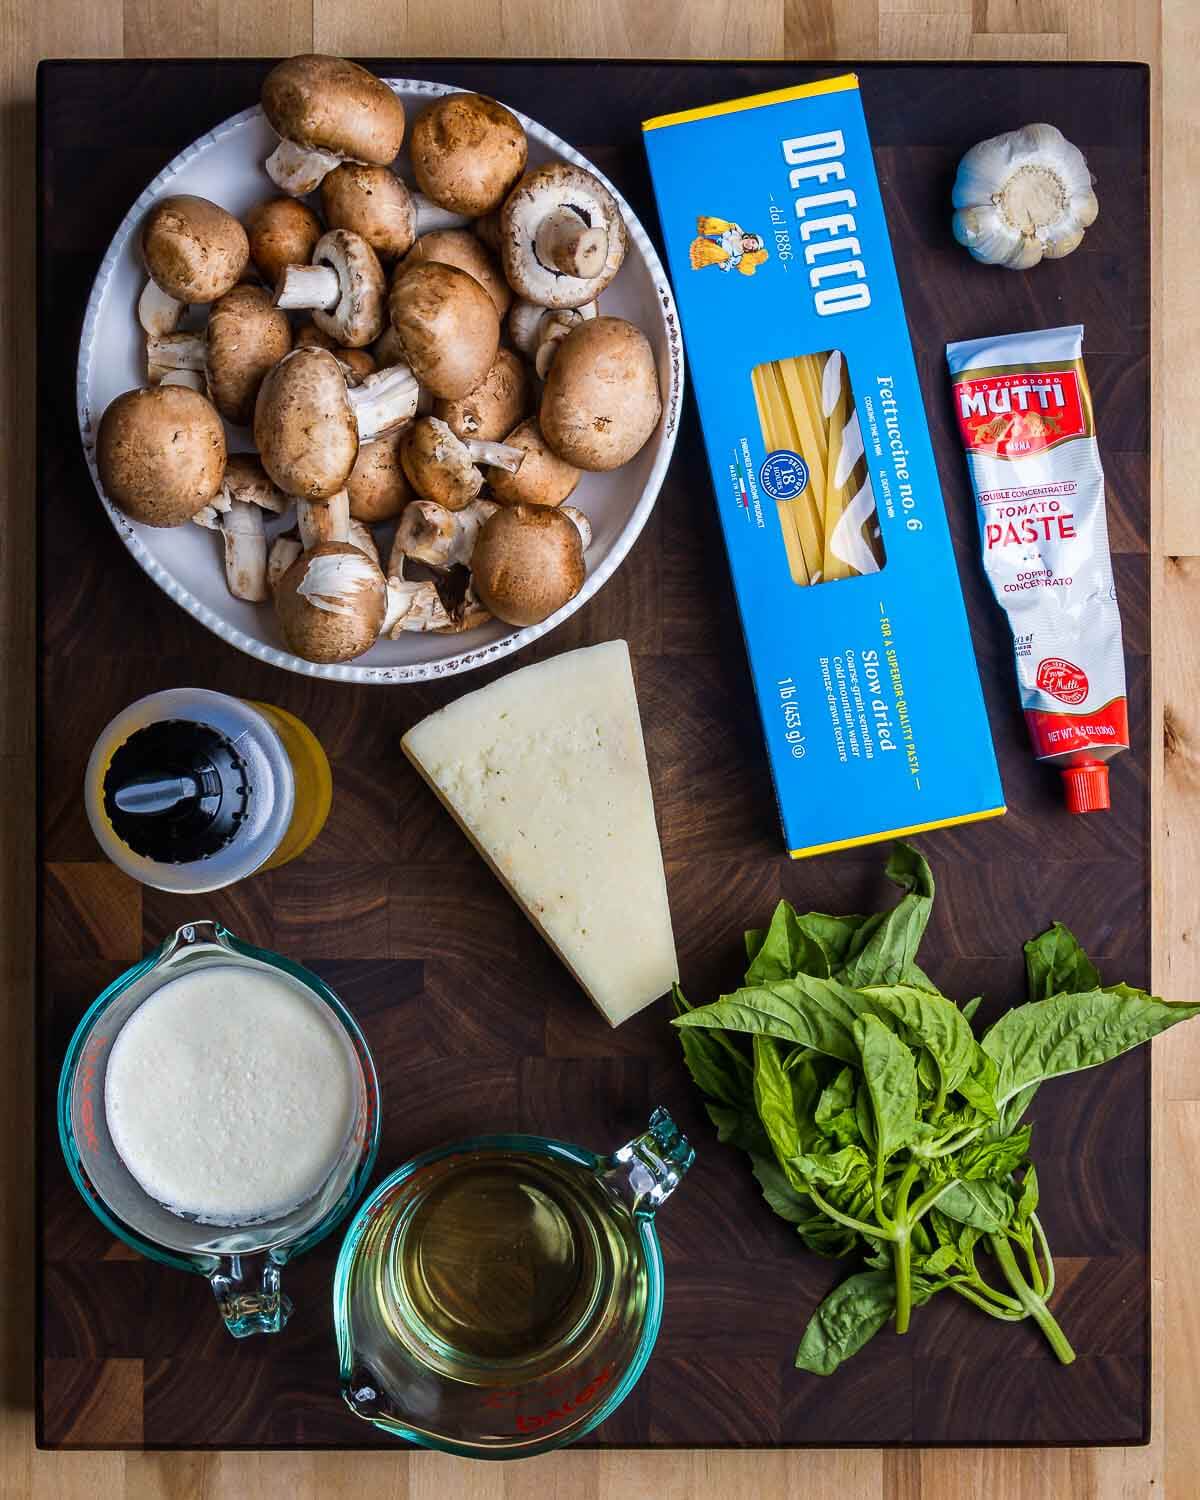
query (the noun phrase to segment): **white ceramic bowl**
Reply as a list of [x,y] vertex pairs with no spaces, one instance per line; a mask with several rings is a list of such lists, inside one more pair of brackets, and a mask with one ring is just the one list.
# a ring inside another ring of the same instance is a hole
[[[118,393],[146,382],[144,338],[136,319],[136,304],[145,279],[137,251],[137,230],[150,204],[167,193],[191,193],[212,199],[242,219],[255,203],[277,192],[261,166],[277,142],[259,107],[232,117],[180,153],[146,188],[123,220],[101,264],[86,308],[77,375],[77,409],[85,455],[96,488],[120,537],[145,571],[169,596],[221,638],[262,661],[312,676],[351,682],[398,683],[464,671],[513,652],[554,628],[591,598],[618,567],[640,533],[652,509],[674,447],[683,388],[683,360],[673,299],[662,265],[644,229],[618,191],[578,152],[539,124],[517,113],[529,139],[529,165],[562,158],[596,172],[615,195],[627,223],[629,244],[622,270],[602,298],[602,311],[629,319],[645,331],[656,354],[665,411],[658,430],[632,462],[611,473],[585,474],[572,500],[589,515],[594,532],[584,588],[569,604],[541,624],[517,630],[495,621],[463,635],[407,634],[397,641],[382,641],[363,656],[347,664],[312,664],[284,649],[271,606],[245,603],[228,594],[217,536],[192,524],[170,529],[150,528],[128,520],[104,495],[95,461],[95,433],[104,408]],[[434,82],[387,80],[413,114],[431,98],[459,90]],[[230,428],[230,450],[251,448],[249,431]]]

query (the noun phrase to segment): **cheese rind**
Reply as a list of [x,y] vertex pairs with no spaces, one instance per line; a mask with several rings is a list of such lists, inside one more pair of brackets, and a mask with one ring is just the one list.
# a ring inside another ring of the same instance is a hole
[[615,641],[570,652],[518,670],[438,711],[407,733],[402,748],[611,1025],[617,1025],[667,991],[679,975],[642,731],[627,643]]

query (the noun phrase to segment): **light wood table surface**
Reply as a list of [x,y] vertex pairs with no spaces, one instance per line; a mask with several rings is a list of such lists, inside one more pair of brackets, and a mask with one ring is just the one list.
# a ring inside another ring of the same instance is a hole
[[41,56],[277,56],[308,49],[358,55],[1062,59],[1142,60],[1154,65],[1155,215],[1154,546],[1156,747],[1155,990],[1173,999],[1200,997],[1200,534],[1200,293],[1193,263],[1200,226],[1200,2],[1194,0],[864,0],[232,0],[0,0],[0,229],[4,246],[0,262],[0,454],[4,483],[0,528],[0,1052],[6,1079],[0,1094],[0,1341],[4,1379],[0,1434],[0,1497],[80,1500],[327,1500],[364,1495],[373,1500],[778,1500],[1129,1500],[1153,1495],[1188,1500],[1200,1493],[1200,1253],[1200,1043],[1200,1027],[1176,1031],[1155,1056],[1154,1441],[1147,1449],[813,1453],[565,1453],[514,1466],[474,1464],[433,1454],[40,1454],[33,1448],[32,1139],[33,707],[34,67]]

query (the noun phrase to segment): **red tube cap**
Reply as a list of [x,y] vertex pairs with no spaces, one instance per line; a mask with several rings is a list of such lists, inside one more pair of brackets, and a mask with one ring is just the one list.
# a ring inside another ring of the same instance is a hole
[[1107,763],[1092,761],[1063,770],[1062,774],[1065,785],[1067,809],[1074,814],[1110,809],[1109,770]]

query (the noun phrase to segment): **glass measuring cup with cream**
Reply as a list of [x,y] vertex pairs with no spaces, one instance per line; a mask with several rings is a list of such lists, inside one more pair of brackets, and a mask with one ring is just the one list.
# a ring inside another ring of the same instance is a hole
[[59,1131],[69,1170],[90,1208],[118,1237],[155,1261],[208,1276],[228,1330],[236,1337],[282,1329],[292,1308],[280,1288],[280,1268],[326,1235],[353,1206],[373,1166],[379,1135],[379,1085],[366,1043],[349,1013],[318,977],[285,959],[243,943],[216,923],[198,922],[182,927],[155,953],[117,980],[94,1003],[77,1028],[61,1072],[58,1103]]

